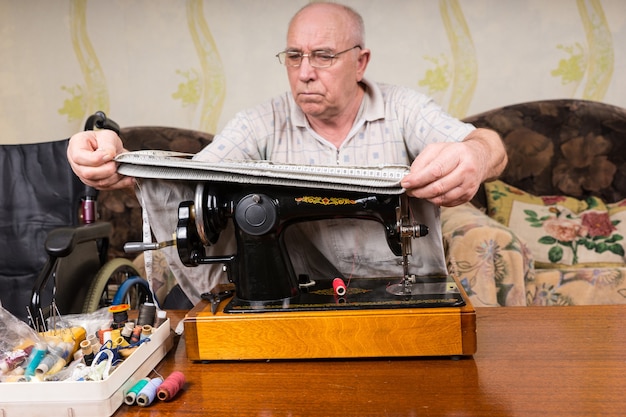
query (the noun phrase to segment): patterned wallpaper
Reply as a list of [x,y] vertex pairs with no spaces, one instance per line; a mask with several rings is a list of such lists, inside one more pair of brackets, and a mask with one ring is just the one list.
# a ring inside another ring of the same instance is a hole
[[[101,109],[123,126],[140,125],[169,125],[216,132],[239,110],[258,103],[288,88],[285,72],[273,56],[284,47],[287,21],[306,0],[80,0],[0,0],[0,143],[37,142],[64,138],[81,129],[88,114]],[[362,13],[367,27],[366,44],[372,51],[372,60],[366,76],[378,81],[408,85],[432,96],[455,116],[462,117],[510,103],[551,98],[582,98],[601,101],[626,107],[626,3],[621,0],[345,0]]]

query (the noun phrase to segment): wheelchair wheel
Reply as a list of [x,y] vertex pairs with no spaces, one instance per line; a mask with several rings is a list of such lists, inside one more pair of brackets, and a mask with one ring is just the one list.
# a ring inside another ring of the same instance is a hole
[[[97,310],[101,308],[111,306],[114,298],[125,281],[139,276],[139,274],[131,261],[125,258],[117,258],[108,262],[101,268],[91,284],[83,308],[83,313],[89,313]],[[140,305],[147,301],[152,302],[153,297],[146,280],[133,280],[134,285],[125,286],[125,294],[121,297],[118,293],[118,300],[120,296],[123,303],[128,303],[132,309],[138,309]]]

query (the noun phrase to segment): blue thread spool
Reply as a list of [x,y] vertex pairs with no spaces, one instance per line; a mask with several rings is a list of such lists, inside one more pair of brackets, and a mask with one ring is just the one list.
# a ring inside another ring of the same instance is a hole
[[125,397],[125,404],[130,405],[134,405],[136,400],[137,396],[145,386],[149,383],[150,379],[148,378],[143,378],[136,383],[127,393]]
[[35,368],[35,372],[38,376],[42,376],[48,372],[57,362],[57,360],[60,358],[56,355],[48,352]]
[[149,405],[153,402],[156,397],[158,387],[163,383],[163,379],[158,377],[150,380],[142,390],[138,393],[136,400],[137,404],[144,407]]
[[25,371],[25,376],[28,377],[34,376],[36,369],[39,365],[42,360],[45,356],[47,350],[44,346],[40,345],[36,345],[33,349],[29,357],[29,361]]

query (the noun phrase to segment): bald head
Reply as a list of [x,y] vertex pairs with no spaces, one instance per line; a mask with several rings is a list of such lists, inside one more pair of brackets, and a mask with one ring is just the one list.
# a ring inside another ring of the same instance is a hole
[[290,34],[295,30],[301,31],[304,26],[302,23],[309,20],[320,21],[326,21],[331,28],[336,32],[340,29],[342,33],[335,33],[336,40],[340,37],[349,44],[359,45],[365,48],[365,31],[363,19],[358,12],[347,6],[335,3],[327,2],[313,2],[304,6],[294,15],[289,24],[287,36],[289,41]]

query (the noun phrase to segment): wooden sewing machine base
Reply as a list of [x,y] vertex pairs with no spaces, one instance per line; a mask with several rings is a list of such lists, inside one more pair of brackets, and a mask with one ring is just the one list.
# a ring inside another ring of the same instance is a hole
[[346,358],[391,357],[469,356],[476,352],[476,323],[475,312],[463,290],[459,288],[464,305],[451,307],[385,308],[372,308],[305,311],[231,312],[228,308],[229,299],[222,301],[213,315],[211,303],[203,300],[186,315],[184,322],[187,355],[190,360],[256,360],[279,359]]

